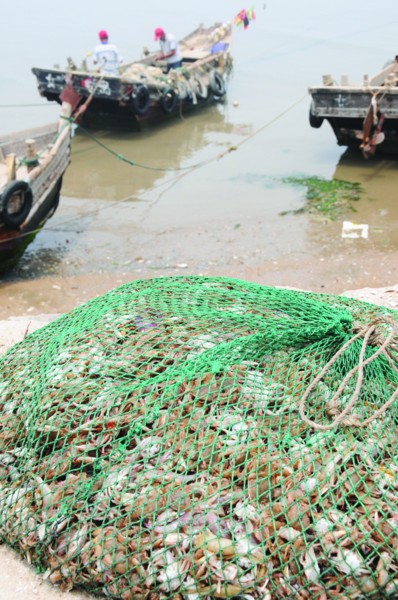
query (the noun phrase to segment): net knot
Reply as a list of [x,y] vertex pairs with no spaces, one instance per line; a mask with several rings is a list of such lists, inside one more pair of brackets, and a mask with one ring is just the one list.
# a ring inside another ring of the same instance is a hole
[[368,346],[380,346],[384,343],[389,327],[392,334],[392,338],[388,344],[387,348],[392,348],[396,347],[396,342],[398,342],[398,323],[392,318],[386,315],[382,315],[374,318],[369,324],[365,325],[355,320],[352,326],[352,331],[355,335],[356,333],[364,335],[369,331]]

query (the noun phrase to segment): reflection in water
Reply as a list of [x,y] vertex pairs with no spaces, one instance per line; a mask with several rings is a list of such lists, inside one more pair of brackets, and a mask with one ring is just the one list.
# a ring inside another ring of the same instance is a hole
[[[306,217],[303,224],[305,229],[305,247],[309,254],[326,261],[331,272],[333,263],[337,264],[336,273],[349,273],[349,278],[343,286],[346,290],[354,286],[349,282],[363,274],[365,281],[369,274],[365,265],[371,262],[375,263],[379,260],[380,271],[385,273],[394,266],[393,253],[398,251],[398,204],[397,200],[398,178],[398,162],[388,157],[376,157],[365,161],[360,153],[347,149],[341,156],[332,176],[333,179],[360,185],[359,199],[346,203],[345,208],[336,215],[331,211],[317,212]],[[365,225],[368,232],[368,238],[349,239],[343,236],[343,225],[344,221]],[[301,197],[300,204],[295,208],[299,210],[304,207],[306,200],[306,190],[298,188],[297,192]],[[361,285],[369,285],[369,282]],[[340,275],[336,275],[336,280]]]
[[[62,276],[101,271],[132,264],[145,252],[150,261],[159,261],[159,257],[172,254],[174,259],[175,248],[181,243],[184,234],[175,235],[175,230],[200,232],[210,219],[217,231],[225,224],[225,209],[218,201],[222,195],[220,189],[225,190],[225,178],[210,183],[201,170],[194,170],[195,165],[206,164],[206,173],[219,173],[218,157],[251,131],[249,126],[229,123],[220,107],[214,106],[181,121],[136,133],[95,132],[96,141],[78,128],[72,143],[72,161],[64,179],[61,203],[50,227],[46,227],[40,240],[33,246],[9,278],[26,278],[50,275]],[[231,184],[240,206],[242,196],[236,183]],[[195,252],[202,256],[203,246],[201,238]],[[229,197],[229,210],[232,211],[233,199]],[[135,164],[127,164],[121,156]],[[209,247],[208,251],[212,256],[215,252]],[[172,194],[164,194],[172,188]],[[216,224],[221,217],[221,226]],[[180,257],[185,250],[179,250]],[[47,262],[41,259],[47,255]],[[246,214],[247,206],[242,208]]]
[[[184,169],[212,157],[213,150],[205,149],[212,133],[217,133],[217,139],[223,143],[222,134],[236,133],[236,126],[227,122],[220,108],[214,106],[176,122],[166,123],[162,126],[140,132],[120,132],[88,131],[78,128],[72,144],[72,162],[64,180],[63,195],[71,197],[116,200],[141,193],[160,183],[166,176],[182,174]],[[120,160],[121,155],[126,160]]]
[[362,199],[358,203],[355,221],[369,224],[371,241],[376,244],[393,248],[398,248],[398,204],[397,200],[398,178],[398,161],[388,157],[375,157],[366,161],[358,153],[347,150],[341,157],[334,173],[334,178],[349,181],[361,183],[362,191]]

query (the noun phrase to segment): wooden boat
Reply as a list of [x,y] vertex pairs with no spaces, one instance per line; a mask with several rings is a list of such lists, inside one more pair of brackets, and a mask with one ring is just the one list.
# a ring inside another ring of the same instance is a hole
[[59,202],[63,175],[70,161],[71,131],[72,124],[68,119],[71,107],[64,104],[61,119],[56,123],[7,135],[0,138],[0,271],[3,272],[13,267],[48,219],[54,214]]
[[325,120],[329,122],[337,139],[339,145],[360,149],[366,159],[374,155],[376,151],[389,154],[398,154],[398,56],[393,61],[384,67],[380,72],[370,78],[366,74],[361,84],[351,84],[346,75],[342,76],[340,83],[336,83],[330,75],[324,75],[322,85],[309,87],[309,92],[312,98],[309,118],[311,127],[319,128]]
[[39,94],[51,101],[61,102],[60,97],[65,87],[73,88],[78,98],[77,107],[84,106],[79,118],[79,123],[85,126],[113,127],[119,125],[137,130],[146,124],[155,124],[169,117],[180,115],[221,98],[226,94],[226,80],[231,70],[232,62],[229,50],[231,42],[232,26],[228,23],[215,25],[207,28],[201,26],[179,42],[183,62],[182,67],[166,72],[165,64],[155,60],[159,50],[152,53],[145,49],[144,57],[139,60],[121,65],[118,75],[105,75],[87,67],[86,60],[79,69],[70,58],[66,69],[56,68],[51,69],[34,67],[32,70],[37,79]]

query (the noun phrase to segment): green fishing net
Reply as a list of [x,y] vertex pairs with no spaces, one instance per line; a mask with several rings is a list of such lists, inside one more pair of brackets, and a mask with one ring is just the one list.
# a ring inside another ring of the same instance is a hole
[[233,279],[194,277],[157,278],[129,283],[93,300],[35,332],[9,350],[0,363],[0,536],[49,579],[66,591],[79,586],[99,595],[127,600],[238,598],[242,600],[398,598],[398,405],[398,312],[347,298],[265,287]]

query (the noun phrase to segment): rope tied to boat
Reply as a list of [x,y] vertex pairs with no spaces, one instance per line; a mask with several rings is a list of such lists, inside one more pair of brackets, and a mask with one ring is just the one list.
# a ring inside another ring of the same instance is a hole
[[[374,153],[374,147],[379,143],[378,138],[378,134],[380,134],[384,120],[384,113],[381,112],[380,107],[381,103],[385,96],[391,89],[397,85],[397,75],[394,71],[387,76],[383,82],[383,89],[369,89],[371,96],[371,100],[367,115],[364,120],[363,127],[363,139],[360,147],[364,154],[365,158]],[[371,122],[376,129],[370,136],[371,129]]]
[[378,110],[378,106],[377,99],[376,95],[373,95],[371,99],[371,106],[373,110],[373,122],[374,126],[377,126],[378,120],[377,114]]
[[[299,415],[305,423],[317,431],[324,431],[334,429],[339,425],[352,426],[359,428],[365,427],[384,414],[398,396],[398,387],[387,401],[370,416],[361,421],[358,414],[351,412],[360,396],[363,380],[365,366],[375,361],[378,356],[383,354],[392,369],[398,373],[398,323],[390,317],[383,315],[364,326],[358,323],[353,324],[353,335],[335,354],[326,364],[305,390],[299,405]],[[316,422],[305,415],[305,407],[307,399],[314,388],[323,378],[333,365],[345,351],[361,337],[363,338],[362,345],[357,365],[350,370],[343,379],[334,395],[328,403],[327,412],[330,416],[335,417],[331,423],[325,425]],[[340,405],[338,401],[341,397],[350,379],[357,374],[357,380],[353,394],[344,409],[340,411]],[[365,359],[365,353],[368,347],[379,347],[372,355]],[[386,337],[386,326],[389,330]]]
[[77,122],[81,116],[87,109],[93,98],[100,84],[104,78],[106,74],[101,72],[100,76],[97,81],[86,100],[85,101],[81,106],[76,109],[71,120],[75,123],[77,123]]
[[385,118],[384,112],[383,114],[380,109],[380,104],[377,98],[378,92],[370,90],[371,96],[371,102],[366,116],[363,122],[362,140],[360,147],[365,158],[368,158],[374,154],[376,145],[384,141],[384,134],[381,133]]

